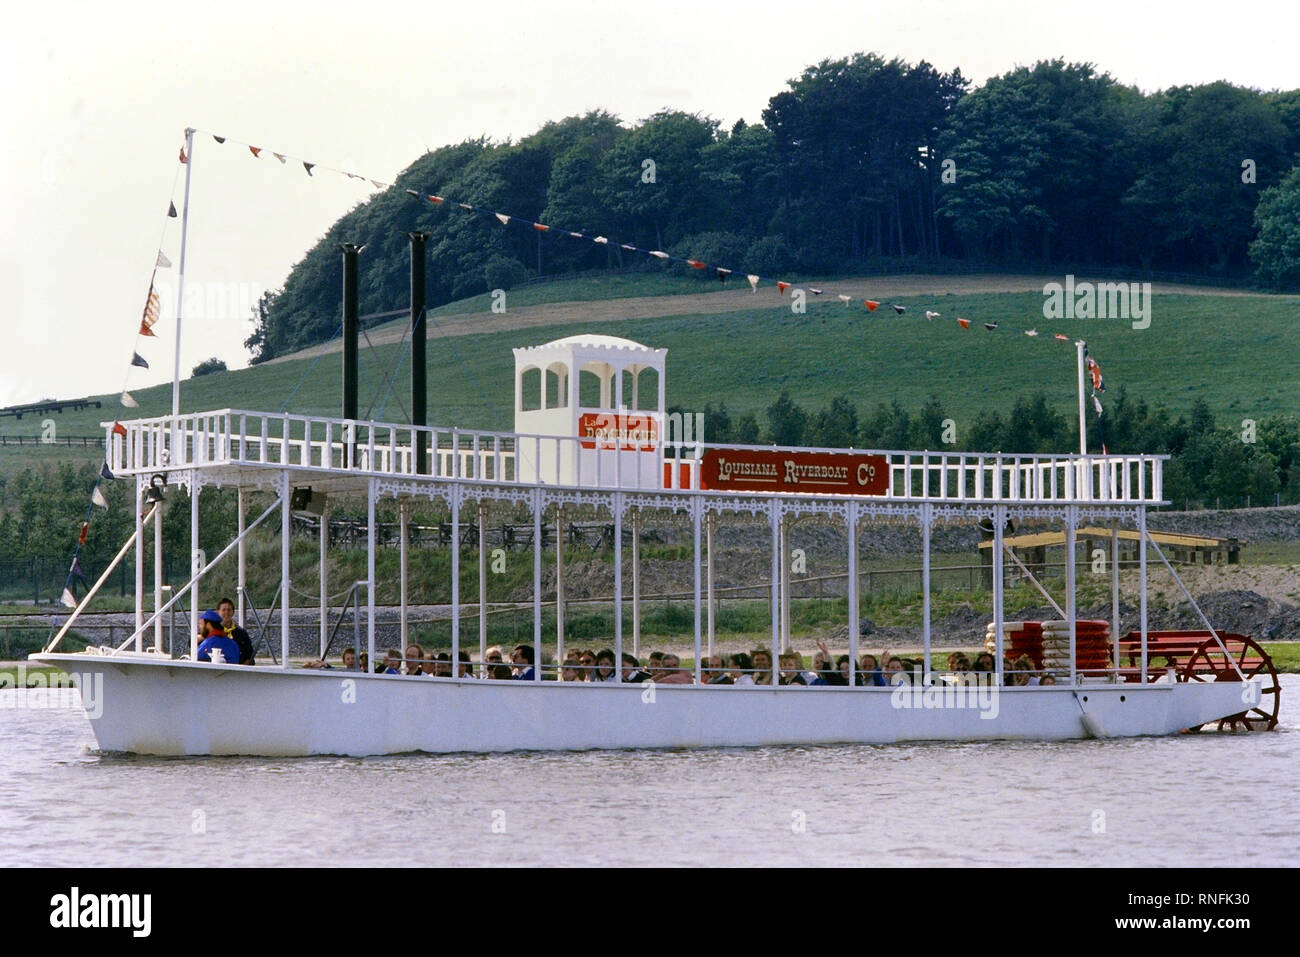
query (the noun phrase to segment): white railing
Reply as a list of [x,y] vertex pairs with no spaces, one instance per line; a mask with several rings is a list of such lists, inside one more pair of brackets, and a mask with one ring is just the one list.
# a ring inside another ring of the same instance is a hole
[[[666,457],[662,444],[650,451],[591,448],[578,438],[429,427],[237,410],[223,410],[123,422],[127,436],[116,435],[105,422],[108,465],[114,474],[133,475],[204,466],[271,466],[340,472],[554,486],[699,491],[701,475],[700,458],[707,449],[873,454],[885,458],[890,479],[884,500],[968,503],[1162,503],[1162,456],[1136,455],[1068,456],[884,451],[687,444],[690,457]],[[427,453],[423,471],[416,467],[416,446],[421,436]]]

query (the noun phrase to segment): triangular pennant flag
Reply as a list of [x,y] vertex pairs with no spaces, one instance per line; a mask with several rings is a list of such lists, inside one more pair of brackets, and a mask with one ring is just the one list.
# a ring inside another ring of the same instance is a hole
[[224,144],[227,138],[213,134],[213,139],[219,144]]
[[892,306],[892,307],[898,315],[903,315],[906,311],[906,307],[896,304]]
[[74,557],[72,565],[70,569],[70,574],[74,575],[81,578],[86,578],[86,574],[80,565],[78,558]]
[[100,476],[105,480],[115,480],[116,476],[111,471],[108,467],[106,461],[101,468]]
[[407,188],[406,193],[413,197],[419,198],[420,194],[416,189]]
[[782,281],[777,281],[776,285],[778,290],[779,294],[784,294],[785,290],[790,287],[790,283]]
[[935,311],[927,310],[925,312],[925,316],[927,320],[932,320],[936,318],[940,318],[941,314]]
[[707,264],[701,261],[689,259],[685,262],[694,269],[706,269]]
[[575,232],[571,231],[567,234],[572,238],[581,239],[585,238],[581,232]]
[[101,489],[96,485],[92,492],[92,503],[103,510],[108,508],[108,502]]
[[823,292],[820,288],[816,288],[810,287],[809,290],[812,294],[816,296],[820,296]]
[[440,204],[444,202],[444,200],[442,197],[435,195],[429,195],[428,198],[430,202],[436,204]]
[[287,161],[286,156],[282,154],[273,152],[273,155],[284,165]]
[[315,164],[304,161],[303,165],[308,175],[312,177],[312,170]]
[[1036,337],[1038,334],[1035,329],[1024,330],[1024,334],[1029,337]]
[[1069,339],[1068,336],[1059,333],[1054,335],[1054,340],[1067,341],[1068,343]]
[[880,304],[878,301],[870,300],[864,300],[864,304],[869,311],[872,312],[876,311]]
[[985,322],[983,324],[986,329],[990,331],[996,330],[1000,325],[996,322]]
[[608,239],[603,236],[594,237],[592,241],[597,244],[608,244]]
[[464,203],[457,203],[458,207],[464,210],[469,211],[473,211],[474,207],[470,204]]
[[620,248],[631,251],[638,251],[634,245],[628,244],[620,244]]
[[752,292],[756,293],[758,284],[760,280],[760,276],[753,274],[748,274],[747,279],[751,287]]
[[962,317],[958,317],[957,321],[963,329],[968,329],[970,325],[970,320]]
[[384,188],[384,184],[378,181],[372,179],[368,181],[376,188]]
[[76,608],[77,602],[70,589],[66,588],[63,591],[61,598],[61,603],[66,607],[72,609]]
[[179,161],[182,165],[187,163],[187,159],[184,147],[181,147],[179,153]]
[[129,392],[123,391],[120,397],[120,403],[123,407],[132,408],[137,408],[139,404]]
[[156,334],[152,332],[151,323],[147,321],[142,320],[138,333],[139,336],[152,337],[156,337]]
[[652,250],[654,251],[649,251],[649,255],[653,256],[653,257],[665,260],[670,258],[669,254],[665,252],[657,250]]
[[251,146],[247,147],[255,158],[260,158],[261,148],[249,145]]
[[722,267],[715,267],[717,273],[720,278],[725,281],[733,271],[731,269]]
[[126,437],[127,433],[127,428],[118,421],[115,421],[112,427],[113,434],[122,435],[120,436]]
[[848,295],[844,294],[840,294],[836,297],[840,300],[845,303],[846,306],[850,304],[852,298]]
[[78,541],[79,545],[84,546],[87,537],[89,526],[89,522],[83,522],[80,529]]
[[1092,397],[1094,407],[1099,417],[1103,414],[1103,409],[1099,399],[1095,394]]
[[160,250],[157,255],[156,264],[157,268],[169,268],[173,265],[171,262]]
[[177,218],[178,214],[174,202],[169,202],[169,210],[167,214],[169,218]]
[[499,213],[494,213],[495,217],[504,225],[508,225],[511,217],[507,215]]
[[133,353],[130,365],[148,369],[149,365],[146,360],[137,353]]
[[544,232],[550,229],[550,226],[540,223],[534,222],[532,225],[535,230]]
[[1086,365],[1091,377],[1093,390],[1103,392],[1105,391],[1100,368],[1096,361],[1090,355],[1086,360]]

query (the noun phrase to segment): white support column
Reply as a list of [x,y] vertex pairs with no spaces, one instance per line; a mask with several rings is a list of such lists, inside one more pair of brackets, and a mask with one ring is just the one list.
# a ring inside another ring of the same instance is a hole
[[640,508],[635,506],[630,509],[631,537],[632,590],[632,640],[633,644],[632,655],[639,657],[639,644],[641,623],[640,604],[639,538],[640,530]]
[[846,594],[848,606],[848,629],[850,668],[849,681],[851,687],[855,683],[858,664],[858,644],[860,628],[860,605],[858,561],[859,503],[851,500],[847,507],[846,529],[848,541],[848,562],[846,584]]
[[[1118,669],[1119,663],[1119,647],[1121,622],[1120,609],[1120,589],[1119,578],[1120,552],[1118,526],[1118,522],[1112,519],[1111,528],[1111,572],[1112,616],[1111,632],[1113,665]],[[1118,674],[1114,677],[1118,681]]]
[[487,640],[487,603],[486,599],[487,577],[486,523],[488,515],[488,506],[480,500],[478,507],[479,541],[479,630],[480,655],[479,661],[483,662],[486,656]]
[[289,473],[285,470],[279,478],[281,505],[281,571],[280,594],[281,632],[281,668],[289,669],[290,643],[290,589],[291,585],[290,566],[290,509],[291,489]]
[[791,568],[789,542],[789,516],[782,516],[779,528],[780,570],[780,603],[781,649],[783,653],[791,650],[789,617]]
[[1071,685],[1076,683],[1077,606],[1076,601],[1076,542],[1077,510],[1071,506],[1067,511],[1067,520],[1065,546],[1066,554],[1066,575],[1067,599],[1066,610],[1069,623],[1069,677]]
[[319,517],[319,615],[319,655],[321,659],[325,657],[329,635],[328,567],[329,526],[328,521],[328,506]]
[[[163,606],[164,567],[163,554],[163,523],[162,504],[158,503],[155,507],[157,511],[154,521],[154,603],[153,610],[156,614]],[[161,615],[157,615],[154,624],[154,644],[157,649],[163,650],[163,621]],[[174,634],[172,640],[174,644]]]
[[932,621],[931,590],[931,544],[933,520],[933,505],[925,502],[920,508],[923,552],[922,558],[923,564],[922,572],[923,578],[923,663],[922,676],[923,684],[929,684],[931,672]]
[[[451,655],[451,674],[454,678],[459,675],[460,627],[460,529],[461,487],[453,486],[451,490],[451,519],[452,531],[451,554],[451,636],[452,640]],[[540,664],[540,648],[535,655],[537,668]],[[405,655],[405,644],[403,644],[403,655]]]
[[780,502],[774,499],[769,504],[769,522],[772,539],[771,592],[771,651],[773,674],[771,679],[774,686],[777,682],[776,673],[779,657],[781,611],[780,590],[781,568],[784,564],[781,553],[781,523]]
[[190,660],[197,660],[199,637],[200,595],[197,577],[200,570],[199,557],[199,505],[200,489],[197,472],[191,472],[190,488],[191,560],[190,568],[192,584],[190,595],[191,606],[190,623]]
[[694,559],[693,596],[694,621],[693,630],[694,680],[697,685],[701,683],[701,592],[701,524],[702,502],[697,495],[691,502]]
[[1007,514],[1006,506],[999,505],[994,507],[994,538],[992,548],[993,553],[992,557],[995,672],[997,676],[996,682],[999,687],[1003,684],[1004,632],[1004,586],[1005,578],[1004,543]]
[[1146,512],[1144,507],[1138,506],[1139,534],[1139,564],[1140,602],[1139,612],[1140,622],[1140,654],[1141,682],[1145,683],[1147,679],[1148,657],[1148,614],[1147,601],[1148,597],[1147,578],[1147,539]]
[[245,491],[241,485],[237,492],[237,527],[238,543],[236,552],[237,568],[236,608],[238,624],[243,625],[245,621],[245,612],[246,572],[247,568],[244,535],[246,524],[246,512]]
[[145,551],[143,510],[145,506],[144,499],[144,491],[148,487],[143,476],[137,476],[134,504],[135,520],[135,563],[134,602],[135,606],[134,629],[136,634],[135,652],[143,651],[143,639],[142,628],[144,621],[144,579]]
[[706,517],[706,551],[707,555],[706,574],[707,606],[707,643],[708,653],[711,657],[715,652],[715,642],[716,608],[714,590],[714,566],[713,559],[716,513],[710,510]]
[[622,537],[624,502],[624,497],[621,492],[617,492],[612,496],[614,525],[613,541],[614,555],[614,621],[616,672],[621,683],[622,677],[623,630],[622,625],[623,595],[622,562]]
[[563,553],[564,539],[563,531],[564,519],[564,510],[562,505],[558,505],[555,510],[556,537],[556,623],[557,663],[562,664],[564,657],[564,638],[565,616],[564,593],[564,557]]
[[409,502],[404,501],[399,504],[399,614],[400,622],[399,629],[401,646],[404,655],[409,642],[408,548],[409,530]]
[[[376,663],[375,634],[376,630],[375,613],[376,557],[376,481],[372,478],[367,481],[367,629],[367,641],[370,665],[373,670]],[[401,653],[405,654],[404,647]]]
[[542,593],[541,588],[542,566],[542,511],[544,507],[541,490],[534,489],[533,510],[534,528],[533,532],[534,556],[534,586],[533,590],[534,606],[534,679],[540,682],[542,658],[541,648],[542,636]]

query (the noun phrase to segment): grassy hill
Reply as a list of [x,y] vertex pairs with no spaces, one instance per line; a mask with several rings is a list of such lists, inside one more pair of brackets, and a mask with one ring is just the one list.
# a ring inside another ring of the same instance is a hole
[[[509,317],[492,316],[487,296],[449,305],[431,314],[428,369],[430,420],[435,424],[491,429],[511,428],[512,347],[531,345],[581,331],[616,334],[668,349],[667,402],[689,409],[725,402],[730,412],[762,412],[783,388],[811,412],[843,392],[864,412],[894,398],[913,410],[935,393],[962,429],[984,408],[1008,409],[1015,395],[1040,390],[1067,416],[1074,410],[1074,349],[1050,337],[1055,332],[1086,338],[1110,386],[1184,413],[1200,396],[1223,421],[1300,410],[1300,298],[1213,291],[1156,292],[1150,328],[1136,331],[1124,320],[1044,320],[1042,292],[963,292],[891,298],[910,307],[906,317],[825,301],[810,302],[807,315],[796,316],[774,290],[703,293],[711,287],[687,280],[635,276],[558,282],[511,292]],[[340,403],[340,359],[336,350],[184,381],[181,389],[185,410],[233,407],[261,410],[337,415]],[[405,421],[410,368],[404,359],[389,392],[389,376],[404,345],[394,340],[368,349],[363,339],[360,357],[361,413],[374,419]],[[117,397],[109,396],[104,409],[54,416],[62,435],[98,434],[100,420],[112,416]],[[41,449],[38,458],[10,446],[0,449],[0,471],[43,458],[87,459],[85,450]],[[142,407],[121,413],[141,416],[164,415],[170,408],[170,386],[132,390]],[[0,424],[5,435],[39,435],[39,416]],[[971,290],[990,287],[987,276],[977,285],[958,277],[934,277],[931,287]],[[879,299],[908,284],[880,278],[867,286]],[[371,331],[371,339],[400,338],[401,319]],[[957,327],[957,314],[974,319],[970,330]],[[921,315],[928,307],[944,314],[930,323]],[[1023,325],[1038,328],[1036,340],[1019,334]],[[995,333],[981,328],[982,321],[1003,322]],[[655,287],[663,292],[657,299],[644,298]],[[604,288],[609,301],[595,301]]]

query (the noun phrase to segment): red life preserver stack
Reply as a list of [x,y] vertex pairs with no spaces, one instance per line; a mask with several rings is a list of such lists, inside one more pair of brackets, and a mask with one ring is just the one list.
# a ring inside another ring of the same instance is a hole
[[[1012,662],[1024,655],[1030,659],[1036,671],[1041,669],[1044,651],[1042,623],[1037,621],[1003,621],[1004,645],[1004,656]],[[991,622],[987,625],[985,648],[991,654],[995,653],[995,625]]]
[[[1111,667],[1111,654],[1109,624],[1103,620],[1090,620],[1078,619],[1075,624],[1075,666],[1078,672],[1103,672]],[[1070,669],[1069,651],[1070,627],[1068,620],[1054,620],[1042,622],[1044,669],[1061,675],[1068,674]]]

